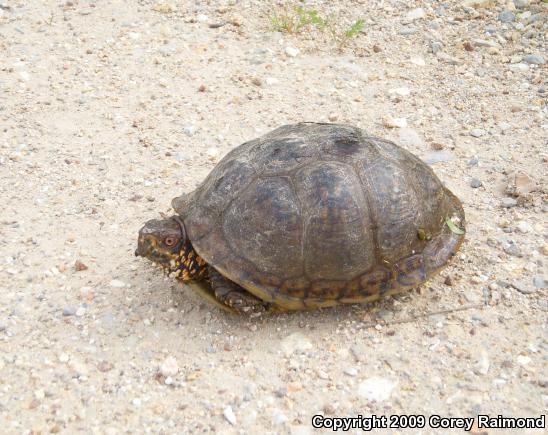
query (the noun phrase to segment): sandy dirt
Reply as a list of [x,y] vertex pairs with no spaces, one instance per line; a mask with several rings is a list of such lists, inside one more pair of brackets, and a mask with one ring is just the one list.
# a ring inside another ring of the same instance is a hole
[[[302,3],[326,15],[333,11],[340,29],[363,17],[364,29],[339,50],[329,34],[311,28],[294,35],[273,31],[270,18],[278,6],[270,2],[94,1],[0,1],[0,432],[9,434],[68,433],[312,433],[311,416],[355,416],[413,414],[470,417],[480,414],[538,418],[547,408],[547,195],[547,3],[536,1],[351,1]],[[144,221],[170,211],[170,199],[196,187],[227,151],[278,126],[303,120],[352,124],[394,141],[431,163],[437,175],[463,201],[468,223],[466,243],[454,261],[437,277],[417,290],[374,304],[256,318],[234,317],[212,307],[188,288],[165,277],[147,261],[134,257],[137,232]],[[426,425],[423,429],[380,429],[373,433],[449,433]],[[489,431],[489,433],[534,433],[530,430]]]

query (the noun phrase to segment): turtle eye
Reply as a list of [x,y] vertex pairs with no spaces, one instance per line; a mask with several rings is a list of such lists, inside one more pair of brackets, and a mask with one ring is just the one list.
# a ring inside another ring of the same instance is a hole
[[164,239],[164,244],[169,247],[170,247],[174,246],[177,242],[177,238],[172,236],[169,236]]

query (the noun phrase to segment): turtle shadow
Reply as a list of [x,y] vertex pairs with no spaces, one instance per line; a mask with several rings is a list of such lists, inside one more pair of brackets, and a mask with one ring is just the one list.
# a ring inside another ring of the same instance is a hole
[[282,324],[287,328],[299,328],[308,327],[315,328],[329,324],[334,325],[349,321],[364,325],[382,324],[394,319],[401,310],[402,303],[413,305],[413,298],[411,292],[389,296],[373,302],[352,304],[343,304],[332,307],[305,310],[277,312],[273,311],[257,314],[239,314],[225,310],[196,293],[190,286],[175,282],[171,287],[171,294],[176,306],[184,308],[185,315],[192,313],[203,316],[207,315],[211,319],[236,329],[253,329]]

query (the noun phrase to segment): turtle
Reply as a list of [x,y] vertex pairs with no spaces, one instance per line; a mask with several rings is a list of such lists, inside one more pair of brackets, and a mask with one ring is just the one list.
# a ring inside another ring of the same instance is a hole
[[456,253],[464,240],[465,215],[460,201],[422,160],[391,141],[370,135],[360,128],[342,124],[302,122],[282,126],[256,139],[244,143],[225,155],[196,189],[173,199],[174,215],[147,221],[140,230],[135,255],[145,257],[160,265],[166,273],[193,287],[206,297],[229,311],[243,314],[323,308],[342,304],[368,302],[417,287],[440,271]]

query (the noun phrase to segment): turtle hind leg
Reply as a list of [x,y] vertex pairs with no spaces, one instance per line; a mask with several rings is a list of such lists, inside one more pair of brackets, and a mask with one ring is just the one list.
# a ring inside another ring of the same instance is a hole
[[211,287],[217,300],[239,314],[247,314],[262,313],[268,309],[268,304],[255,296],[240,286],[225,277],[212,267],[209,267],[209,278]]

